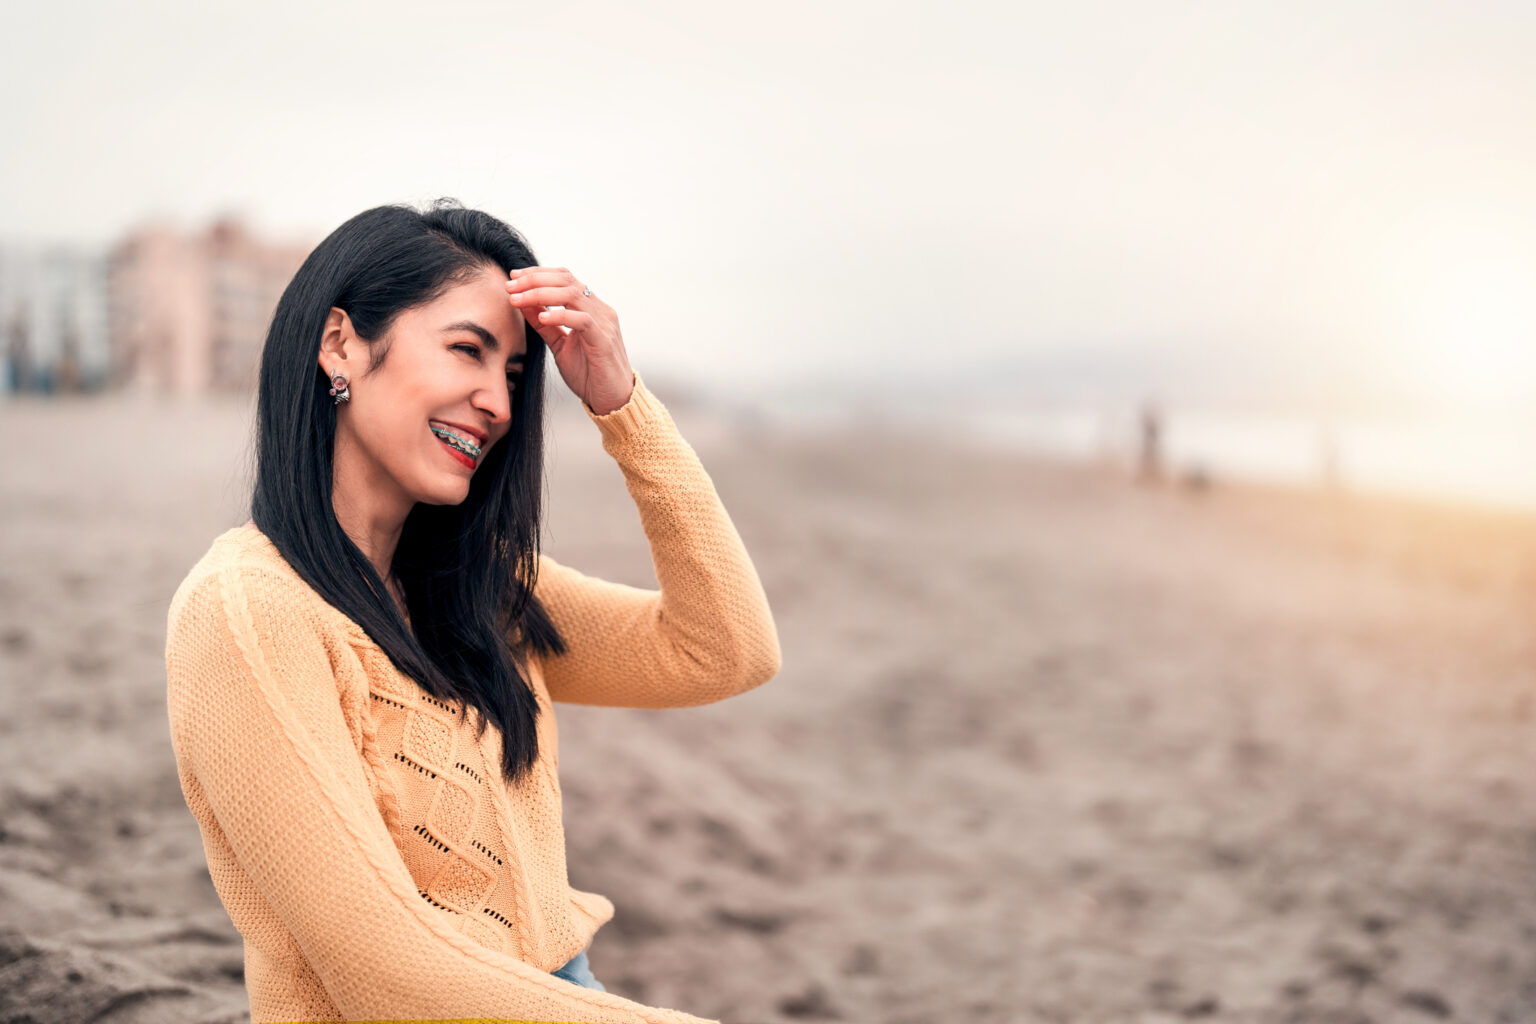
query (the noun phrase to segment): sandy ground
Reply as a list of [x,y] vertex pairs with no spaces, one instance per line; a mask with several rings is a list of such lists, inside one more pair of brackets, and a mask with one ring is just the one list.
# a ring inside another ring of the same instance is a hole
[[[593,943],[591,965],[612,992],[735,1022],[1534,1021],[1536,1006],[1536,519],[1245,488],[1138,488],[1116,473],[943,446],[883,429],[796,436],[727,422],[653,384],[703,458],[759,567],[780,627],[785,670],[767,686],[716,706],[663,712],[559,706],[572,883],[610,895],[619,912]],[[0,1022],[244,1022],[240,946],[205,872],[201,843],[176,783],[164,714],[164,613],[174,587],[217,532],[244,520],[246,402],[169,404],[117,399],[0,405],[0,686]],[[653,587],[648,551],[620,476],[576,407],[558,406],[547,551],[589,573]]]

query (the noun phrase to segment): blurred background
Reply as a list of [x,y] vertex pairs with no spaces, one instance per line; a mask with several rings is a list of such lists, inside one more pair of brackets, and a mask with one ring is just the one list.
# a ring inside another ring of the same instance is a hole
[[[172,591],[217,534],[247,518],[254,375],[273,305],[308,250],[343,220],[373,205],[453,196],[517,226],[544,264],[568,266],[621,314],[628,354],[704,460],[764,579],[785,651],[780,678],[731,702],[664,713],[560,707],[571,883],[611,896],[619,912],[593,943],[594,973],[620,995],[734,1021],[1536,1021],[1536,235],[1536,8],[1512,2],[988,4],[507,4],[7,5],[0,19],[0,392],[0,687],[0,1006],[10,1020],[247,1021],[239,941],[212,888],[175,776],[164,711],[164,616]],[[573,396],[553,374],[547,551],[591,574],[654,587],[649,550],[621,478]]]

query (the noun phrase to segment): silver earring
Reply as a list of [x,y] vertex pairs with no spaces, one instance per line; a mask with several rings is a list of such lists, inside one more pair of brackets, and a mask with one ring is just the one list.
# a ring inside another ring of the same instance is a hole
[[350,401],[349,385],[346,377],[338,372],[330,377],[331,388],[328,393],[334,397],[334,404],[338,405],[344,402]]

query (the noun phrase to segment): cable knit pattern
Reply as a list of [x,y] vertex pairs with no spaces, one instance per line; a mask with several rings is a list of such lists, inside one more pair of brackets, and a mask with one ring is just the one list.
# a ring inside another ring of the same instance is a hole
[[201,831],[212,880],[244,943],[252,1022],[466,1019],[536,1021],[701,1023],[701,1018],[576,985],[549,974],[585,947],[616,911],[606,896],[572,889],[567,881],[558,768],[558,734],[552,701],[653,708],[706,703],[746,691],[778,673],[781,652],[766,598],[744,547],[696,455],[637,373],[630,401],[605,416],[586,410],[625,477],[651,548],[661,590],[646,590],[588,577],[541,554],[536,590],[570,646],[564,657],[530,660],[530,680],[540,706],[540,760],[521,786],[508,787],[501,775],[501,734],[492,724],[477,741],[474,710],[435,699],[395,668],[359,626],[319,597],[252,523],[222,533],[178,588],[167,615],[168,714],[183,793]]

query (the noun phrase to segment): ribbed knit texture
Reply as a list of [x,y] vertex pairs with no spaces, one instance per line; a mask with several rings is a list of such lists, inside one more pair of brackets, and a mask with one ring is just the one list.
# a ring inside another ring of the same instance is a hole
[[245,976],[254,1024],[267,1022],[455,1019],[699,1023],[702,1018],[579,986],[549,974],[584,948],[616,911],[606,896],[572,889],[567,881],[553,701],[651,708],[699,705],[741,693],[777,675],[781,653],[767,600],[749,556],[695,453],[638,374],[627,405],[601,417],[586,407],[638,507],[661,590],[642,589],[590,577],[540,554],[536,589],[570,647],[567,655],[529,662],[540,710],[540,760],[524,785],[509,788],[501,777],[501,735],[492,723],[477,742],[473,710],[435,700],[396,668],[362,629],[310,589],[252,523],[222,533],[179,586],[169,609],[166,654],[171,735],[184,796],[200,827],[212,880],[245,944]]

